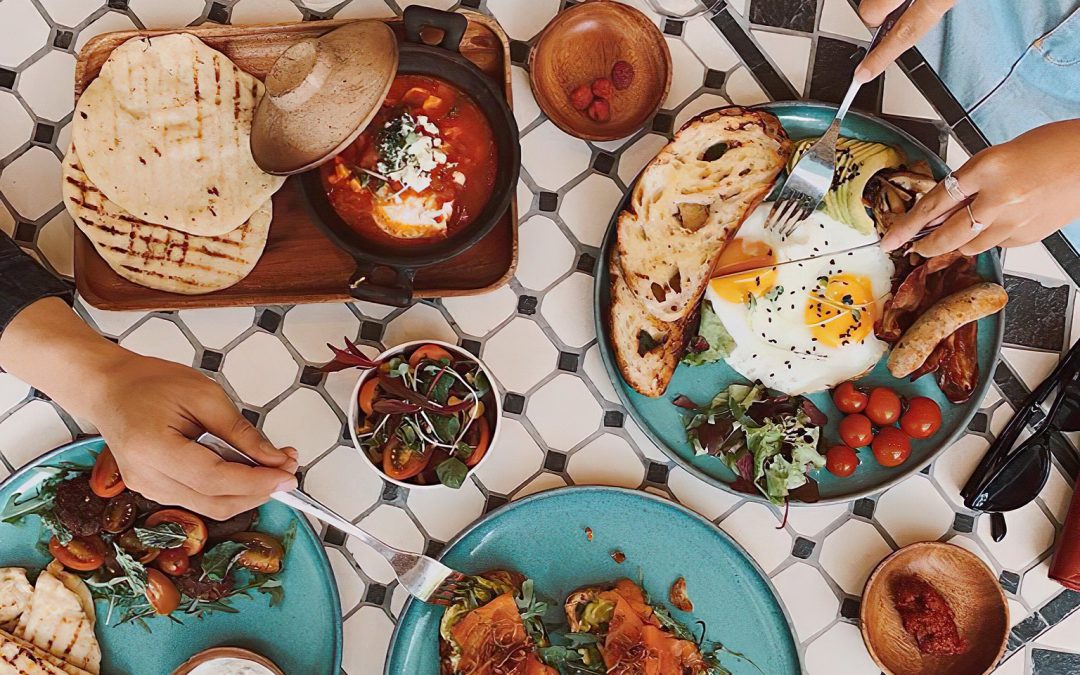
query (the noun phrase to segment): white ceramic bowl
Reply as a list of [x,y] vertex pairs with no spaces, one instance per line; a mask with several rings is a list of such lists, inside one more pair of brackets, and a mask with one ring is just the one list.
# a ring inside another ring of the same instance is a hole
[[[492,426],[488,450],[478,463],[470,468],[467,475],[471,475],[488,460],[493,452],[497,451],[497,445],[501,429],[502,400],[498,390],[498,384],[491,371],[480,359],[461,347],[438,340],[418,340],[400,344],[381,353],[374,360],[381,363],[421,345],[430,344],[437,345],[458,356],[476,362],[491,384],[494,409],[494,422]],[[358,418],[360,413],[358,403],[359,392],[364,383],[375,373],[373,368],[362,373],[352,393],[348,413],[349,432],[355,449],[364,457],[366,465],[385,480],[412,490],[452,489],[440,483],[421,485],[395,479],[385,474],[381,467],[375,465],[362,448],[357,435]]]

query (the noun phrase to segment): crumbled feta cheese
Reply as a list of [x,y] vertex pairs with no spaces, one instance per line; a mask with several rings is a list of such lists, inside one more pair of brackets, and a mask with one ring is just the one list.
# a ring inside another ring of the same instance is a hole
[[452,175],[454,182],[462,186],[464,186],[466,182],[466,178],[464,174],[459,171],[454,171]]

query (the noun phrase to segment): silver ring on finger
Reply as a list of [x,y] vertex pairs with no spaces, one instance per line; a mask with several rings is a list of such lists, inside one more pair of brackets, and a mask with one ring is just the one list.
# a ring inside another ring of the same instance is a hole
[[943,180],[943,184],[946,191],[953,200],[958,202],[962,202],[968,199],[969,197],[960,187],[959,183],[956,177],[950,172]]
[[970,229],[975,233],[979,233],[985,230],[988,226],[988,225],[977,220],[973,212],[971,204],[970,203],[965,205],[968,214],[971,221]]

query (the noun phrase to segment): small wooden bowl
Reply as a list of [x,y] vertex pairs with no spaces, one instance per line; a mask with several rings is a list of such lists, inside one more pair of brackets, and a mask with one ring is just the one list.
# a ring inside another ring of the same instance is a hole
[[[578,138],[601,141],[622,138],[641,128],[658,109],[666,97],[671,81],[671,58],[665,39],[658,29],[644,14],[630,6],[608,0],[588,0],[559,13],[546,27],[531,51],[529,60],[531,89],[540,108],[563,131]],[[629,61],[635,72],[629,88],[615,91],[610,100],[611,118],[606,122],[597,122],[589,118],[587,112],[575,109],[570,102],[570,94],[578,86],[591,84],[595,78],[610,77],[612,67],[619,60]]]
[[[974,554],[955,545],[939,542],[920,542],[902,548],[883,560],[871,574],[864,589],[860,613],[862,637],[871,656],[884,672],[890,675],[929,675],[941,673],[952,675],[983,675],[992,671],[1005,651],[1009,629],[1009,616],[1005,596],[992,571]],[[943,597],[953,611],[960,634],[967,642],[968,650],[957,656],[927,656],[920,653],[913,639],[905,630],[893,602],[891,587],[896,577],[908,574],[917,575],[934,587]]]
[[208,649],[193,656],[175,670],[172,675],[186,675],[200,665],[215,659],[231,658],[247,660],[258,664],[268,669],[276,675],[285,675],[271,660],[251,651],[236,647],[218,647]]

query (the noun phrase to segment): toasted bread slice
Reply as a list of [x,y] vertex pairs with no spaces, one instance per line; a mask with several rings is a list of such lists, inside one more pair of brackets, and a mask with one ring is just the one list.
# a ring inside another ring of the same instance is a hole
[[735,106],[706,112],[686,123],[642,173],[633,191],[630,206],[618,219],[616,249],[626,285],[652,316],[667,323],[686,319],[695,309],[721,250],[749,213],[764,199],[790,155],[792,144],[774,114]]

